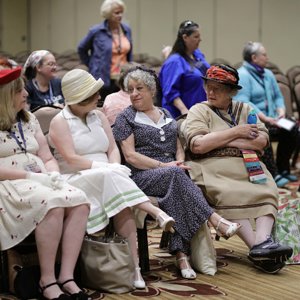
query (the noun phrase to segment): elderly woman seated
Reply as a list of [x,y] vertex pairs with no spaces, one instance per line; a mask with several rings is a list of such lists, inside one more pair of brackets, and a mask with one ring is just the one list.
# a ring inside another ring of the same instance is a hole
[[[64,300],[71,299],[87,300],[88,296],[79,288],[74,280],[74,270],[84,236],[89,209],[89,203],[84,192],[69,185],[63,181],[59,173],[58,165],[51,153],[36,117],[25,109],[28,94],[24,87],[24,83],[21,74],[21,68],[0,70],[0,183],[0,250],[5,250],[13,247],[25,239],[28,235],[34,231],[41,275],[39,281],[40,298]],[[55,262],[60,244],[61,252],[61,267],[58,277],[55,276]]]
[[97,104],[100,98],[99,91],[103,85],[102,79],[95,80],[93,76],[84,70],[74,69],[65,74],[62,80],[62,89],[67,106],[51,121],[49,133],[49,140],[54,149],[54,154],[57,159],[64,177],[70,184],[83,190],[91,202],[91,208],[87,225],[87,232],[91,234],[101,230],[108,224],[109,218],[113,218],[114,223],[117,233],[128,238],[129,243],[135,265],[135,278],[133,284],[135,288],[145,288],[145,283],[140,273],[139,262],[136,246],[136,228],[131,207],[135,207],[148,213],[157,220],[161,228],[166,231],[171,231],[174,220],[160,209],[151,204],[149,199],[136,185],[129,177],[131,171],[120,163],[120,154],[107,119],[103,113],[97,109]]
[[214,212],[208,204],[201,191],[191,180],[186,173],[187,167],[184,163],[184,152],[177,136],[177,124],[168,111],[154,106],[159,85],[157,76],[154,71],[141,67],[135,67],[128,72],[124,80],[124,85],[130,96],[132,105],[125,109],[117,118],[113,130],[115,138],[120,144],[128,165],[132,171],[132,178],[141,190],[147,194],[158,198],[159,207],[175,219],[175,232],[171,237],[169,247],[170,253],[176,254],[176,262],[182,276],[187,279],[196,279],[196,274],[189,264],[188,257],[191,251],[190,242],[196,232],[205,221],[209,220],[222,237],[228,238],[235,234],[241,225],[229,222]]
[[[285,266],[285,262],[292,254],[292,249],[275,242],[271,236],[272,228],[276,219],[278,198],[276,185],[271,175],[259,158],[269,141],[268,132],[265,126],[259,119],[251,107],[245,103],[232,101],[232,97],[242,88],[238,85],[239,77],[235,69],[227,65],[217,65],[209,68],[204,78],[207,95],[207,101],[192,107],[189,112],[186,119],[181,127],[186,138],[189,157],[190,174],[192,179],[204,192],[210,205],[222,216],[243,225],[238,234],[250,249],[248,257],[257,267],[268,273],[275,273]],[[256,231],[252,229],[250,219],[255,219]]]

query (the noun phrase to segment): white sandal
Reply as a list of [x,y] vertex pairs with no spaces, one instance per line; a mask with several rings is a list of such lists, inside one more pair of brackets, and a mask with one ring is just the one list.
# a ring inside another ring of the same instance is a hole
[[145,282],[142,276],[140,270],[142,270],[138,267],[136,267],[135,270],[135,277],[134,284],[133,284],[136,289],[144,289],[146,286]]
[[164,212],[160,212],[156,219],[156,220],[161,228],[163,229],[163,231],[174,233],[175,231],[173,227],[174,223],[175,225],[175,220]]
[[[226,240],[233,236],[233,235],[237,233],[237,232],[241,227],[242,226],[238,223],[233,223],[223,218],[220,218],[217,225],[216,230],[217,235],[226,239]],[[225,233],[222,233],[219,228],[221,224],[229,225],[228,226],[228,228]]]
[[[188,261],[188,257],[185,256],[177,259],[176,260],[176,265],[179,270],[180,270],[181,274],[182,277],[186,279],[192,280],[196,279],[197,276],[195,272],[191,267]],[[179,261],[184,261],[187,267],[188,268],[182,269],[180,269],[179,265]]]

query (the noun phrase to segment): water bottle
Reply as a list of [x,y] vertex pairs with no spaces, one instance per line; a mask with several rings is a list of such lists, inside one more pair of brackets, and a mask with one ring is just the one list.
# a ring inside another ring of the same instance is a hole
[[257,116],[254,110],[251,110],[248,116],[247,121],[248,124],[256,124],[257,122]]

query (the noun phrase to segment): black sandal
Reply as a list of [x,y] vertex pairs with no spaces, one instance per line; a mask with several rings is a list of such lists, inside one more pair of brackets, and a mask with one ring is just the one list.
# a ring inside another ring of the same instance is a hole
[[40,295],[39,299],[44,300],[69,300],[71,299],[70,296],[67,295],[63,293],[59,295],[59,297],[54,298],[50,299],[45,297],[43,294],[46,289],[54,285],[58,285],[58,286],[60,285],[56,282],[54,282],[49,284],[45,286],[42,286],[44,287],[39,286],[39,291]]
[[91,299],[87,294],[82,291],[82,290],[76,293],[71,294],[71,293],[66,290],[63,286],[69,282],[74,281],[76,283],[74,279],[69,279],[63,282],[64,283],[59,283],[60,288],[73,300],[87,300]]

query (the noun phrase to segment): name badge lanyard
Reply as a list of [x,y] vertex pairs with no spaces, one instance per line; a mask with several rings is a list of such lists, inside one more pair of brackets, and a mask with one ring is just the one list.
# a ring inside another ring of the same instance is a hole
[[228,110],[228,114],[230,115],[231,120],[233,124],[233,125],[230,123],[228,121],[219,110],[220,109],[215,108],[215,111],[218,116],[226,122],[229,126],[229,127],[233,128],[231,127],[237,126],[236,120],[235,119],[232,113],[232,106],[231,104]]
[[[267,180],[267,178],[262,168],[258,157],[255,151],[251,150],[247,150],[241,149],[240,150],[242,153],[245,166],[248,173],[250,182],[251,182],[255,184],[264,184]],[[218,109],[215,109],[217,115],[223,119],[230,127],[237,126],[236,120],[232,114],[232,106],[230,106],[228,110],[228,114],[230,115],[233,125],[230,123],[225,118]]]
[[10,131],[9,132],[10,136],[14,139],[15,139],[16,142],[22,151],[26,154],[27,152],[26,140],[25,139],[21,121],[18,121],[18,126],[19,132],[21,136],[22,141],[19,140],[15,133],[16,132]]

